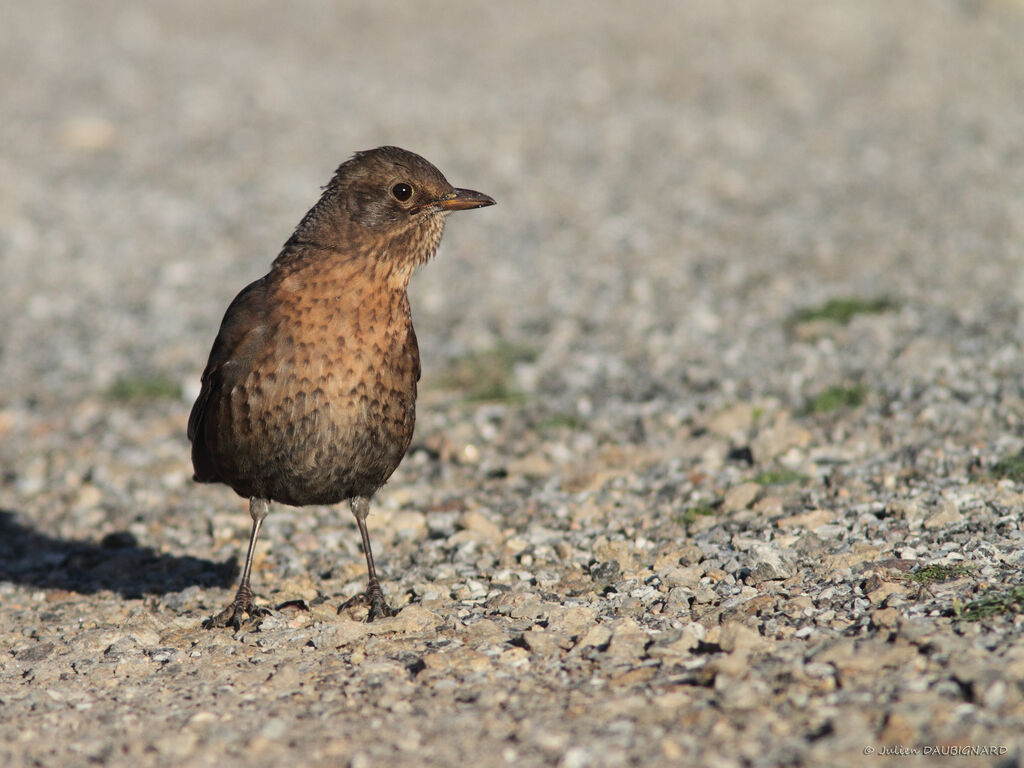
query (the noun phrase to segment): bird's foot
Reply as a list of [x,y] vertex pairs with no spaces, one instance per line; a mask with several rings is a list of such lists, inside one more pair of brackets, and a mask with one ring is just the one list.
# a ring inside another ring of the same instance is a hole
[[393,617],[397,614],[387,603],[379,586],[375,590],[372,586],[364,593],[360,593],[342,603],[339,607],[337,613],[341,614],[355,607],[365,605],[369,608],[365,620],[368,624],[379,618]]
[[373,621],[377,618],[387,618],[396,615],[394,610],[388,604],[385,600],[382,592],[378,586],[376,590],[370,589],[367,594],[370,607],[366,621],[369,623]]
[[243,616],[247,614],[251,620],[257,620],[270,614],[268,609],[255,605],[251,596],[238,595],[226,608],[216,615],[205,621],[203,625],[205,629],[210,629],[230,627],[236,631],[241,629]]

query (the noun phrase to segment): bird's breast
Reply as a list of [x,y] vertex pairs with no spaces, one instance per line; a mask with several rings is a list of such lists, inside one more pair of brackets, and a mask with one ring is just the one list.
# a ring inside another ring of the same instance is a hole
[[291,384],[286,388],[298,396],[305,409],[322,412],[339,426],[374,428],[403,425],[415,400],[418,357],[407,298],[404,291],[389,291],[383,286],[356,284],[319,286],[314,283],[296,296],[290,306],[284,301],[276,335],[280,340],[274,362]]
[[307,488],[318,487],[317,498],[373,493],[390,476],[406,452],[413,433],[419,357],[405,289],[394,290],[385,283],[355,279],[333,280],[321,274],[284,281],[268,318],[268,336],[250,370],[231,395],[234,420],[245,423],[254,440],[252,455],[273,457],[275,465],[288,465],[297,485]]

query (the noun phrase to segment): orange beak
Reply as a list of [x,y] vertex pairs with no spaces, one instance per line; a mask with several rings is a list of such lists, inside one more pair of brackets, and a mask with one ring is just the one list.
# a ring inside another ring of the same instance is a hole
[[466,210],[494,205],[496,201],[488,195],[468,189],[455,189],[440,199],[423,207],[435,206],[444,211]]

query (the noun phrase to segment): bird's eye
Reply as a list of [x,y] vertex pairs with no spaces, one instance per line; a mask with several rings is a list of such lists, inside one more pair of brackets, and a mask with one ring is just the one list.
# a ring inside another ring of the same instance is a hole
[[401,202],[409,201],[413,194],[413,188],[409,184],[403,183],[399,183],[392,186],[391,193],[395,199]]

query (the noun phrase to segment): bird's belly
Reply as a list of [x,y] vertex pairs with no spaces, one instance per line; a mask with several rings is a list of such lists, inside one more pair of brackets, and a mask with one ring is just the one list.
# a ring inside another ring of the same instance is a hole
[[398,371],[385,376],[348,378],[335,375],[312,378],[308,376],[277,376],[276,387],[269,386],[264,375],[259,387],[242,387],[232,408],[235,418],[246,422],[243,432],[251,436],[242,452],[249,460],[240,475],[248,479],[246,489],[235,488],[245,495],[256,495],[291,505],[330,504],[355,496],[370,496],[386,482],[402,460],[412,437],[415,419],[416,381]]
[[292,469],[287,487],[278,488],[278,495],[289,497],[294,504],[333,503],[354,496],[370,496],[387,481],[402,460],[412,437],[415,418],[414,403],[410,398],[375,400],[361,404],[361,396],[343,398],[342,403],[328,402],[300,417],[294,428],[281,436],[281,446]]

